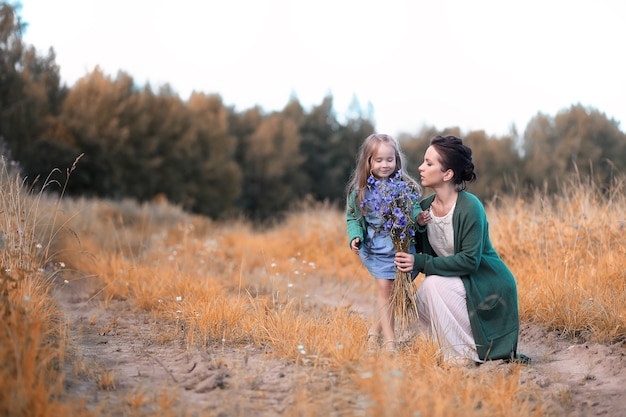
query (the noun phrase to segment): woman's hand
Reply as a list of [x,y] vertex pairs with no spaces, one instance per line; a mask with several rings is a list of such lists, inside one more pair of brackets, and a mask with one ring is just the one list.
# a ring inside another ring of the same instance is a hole
[[361,243],[361,239],[357,237],[358,238],[354,238],[351,242],[351,249],[354,253],[358,255],[360,250]]
[[397,268],[402,272],[410,272],[413,270],[414,260],[414,255],[408,253],[402,252],[396,252],[394,262]]

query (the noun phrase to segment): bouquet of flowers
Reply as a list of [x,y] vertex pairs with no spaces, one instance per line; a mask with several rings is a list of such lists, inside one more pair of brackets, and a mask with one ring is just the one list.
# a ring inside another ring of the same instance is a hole
[[[388,231],[392,240],[396,252],[409,252],[411,240],[415,233],[416,224],[413,215],[420,196],[415,187],[403,180],[401,169],[392,176],[385,180],[377,180],[371,175],[368,179],[368,185],[372,190],[372,197],[368,200],[362,202],[362,206],[367,204],[379,215],[385,220],[384,229]],[[390,302],[390,307],[401,326],[405,326],[411,321],[417,319],[417,307],[414,295],[416,290],[410,272],[402,272],[397,270]]]

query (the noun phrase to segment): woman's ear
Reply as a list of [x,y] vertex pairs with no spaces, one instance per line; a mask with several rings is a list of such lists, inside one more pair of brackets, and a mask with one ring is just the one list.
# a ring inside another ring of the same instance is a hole
[[443,177],[444,181],[448,181],[452,180],[454,176],[454,172],[452,169],[448,169],[447,172],[446,170]]

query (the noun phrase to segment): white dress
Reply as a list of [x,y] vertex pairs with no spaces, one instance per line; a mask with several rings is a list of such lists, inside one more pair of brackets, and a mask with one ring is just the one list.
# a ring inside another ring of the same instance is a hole
[[[476,349],[468,314],[465,289],[460,277],[429,275],[423,280],[416,294],[420,328],[433,338],[441,347],[445,360],[468,358],[476,362],[480,362]],[[454,233],[452,223],[454,206],[444,217],[437,217],[431,212],[431,220],[427,227],[428,239],[433,250],[440,257],[454,255]]]

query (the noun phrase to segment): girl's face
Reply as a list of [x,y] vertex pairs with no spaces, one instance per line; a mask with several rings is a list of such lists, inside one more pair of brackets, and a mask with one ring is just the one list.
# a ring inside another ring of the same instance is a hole
[[429,146],[425,152],[424,161],[419,167],[421,185],[424,187],[435,187],[444,183],[444,179],[449,170],[443,170],[440,160],[440,155],[433,146]]
[[373,176],[379,179],[385,179],[391,176],[396,171],[396,156],[394,147],[391,144],[382,142],[378,147],[371,157],[370,164],[371,172]]

